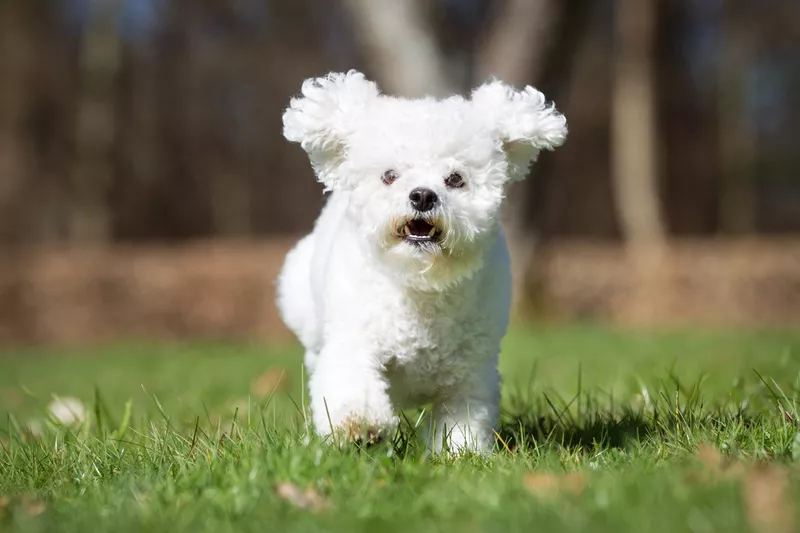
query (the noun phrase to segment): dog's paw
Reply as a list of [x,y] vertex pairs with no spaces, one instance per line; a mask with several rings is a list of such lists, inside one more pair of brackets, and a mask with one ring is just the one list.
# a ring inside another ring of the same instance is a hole
[[395,424],[383,424],[371,423],[359,417],[351,417],[343,421],[339,427],[334,429],[334,431],[343,445],[354,443],[360,447],[367,447],[379,444],[391,438]]

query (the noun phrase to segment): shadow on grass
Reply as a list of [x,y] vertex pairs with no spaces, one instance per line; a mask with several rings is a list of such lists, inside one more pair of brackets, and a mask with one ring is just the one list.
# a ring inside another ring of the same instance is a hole
[[778,414],[773,410],[754,410],[750,407],[718,405],[705,407],[701,402],[691,402],[685,405],[675,404],[664,400],[638,409],[627,406],[621,408],[584,410],[578,415],[565,409],[559,412],[549,409],[528,409],[504,413],[497,435],[498,448],[513,451],[517,449],[536,449],[543,446],[575,450],[631,449],[655,441],[683,446],[704,441],[734,443],[747,447],[746,442],[764,438],[775,440],[776,449],[790,445],[778,443],[777,434],[795,435],[798,417],[787,409]]
[[566,448],[578,449],[593,448],[616,448],[623,449],[632,444],[662,431],[657,422],[629,413],[618,417],[608,414],[592,415],[590,419],[581,422],[574,420],[565,420],[550,416],[533,417],[528,415],[506,417],[498,431],[498,447],[514,450],[520,447],[531,449],[543,445],[555,445]]
[[[795,390],[790,397],[766,387],[739,400],[729,399],[708,403],[701,391],[700,381],[687,387],[674,379],[631,396],[625,403],[615,402],[611,395],[602,391],[583,391],[571,399],[546,392],[513,393],[505,399],[496,441],[497,449],[512,452],[546,449],[579,452],[595,452],[614,449],[627,451],[649,445],[666,445],[671,448],[692,448],[703,442],[722,444],[735,448],[752,448],[754,442],[762,441],[778,455],[792,447],[800,421],[796,411]],[[415,448],[417,428],[426,422],[424,411],[419,418],[405,419],[394,445],[397,456],[402,457]]]

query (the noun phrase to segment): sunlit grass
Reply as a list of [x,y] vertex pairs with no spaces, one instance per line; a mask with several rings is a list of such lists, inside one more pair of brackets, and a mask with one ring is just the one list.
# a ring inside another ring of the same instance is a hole
[[[491,457],[430,458],[414,434],[424,410],[406,413],[402,428],[391,442],[366,449],[333,447],[313,436],[307,427],[300,352],[296,346],[124,344],[84,352],[55,350],[6,354],[0,360],[0,530],[21,531],[583,531],[794,531],[800,452],[796,399],[800,388],[800,335],[792,333],[700,332],[622,332],[590,327],[517,330],[506,339],[501,367],[504,376],[503,422],[498,432],[497,453]],[[72,397],[86,409],[76,414]]]

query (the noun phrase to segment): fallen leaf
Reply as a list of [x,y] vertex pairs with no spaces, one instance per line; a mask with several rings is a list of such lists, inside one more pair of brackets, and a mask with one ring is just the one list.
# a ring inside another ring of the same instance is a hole
[[745,465],[742,461],[723,455],[717,448],[712,445],[706,443],[699,445],[697,455],[699,460],[704,468],[701,472],[691,471],[687,474],[686,478],[687,482],[694,483],[702,481],[709,483],[721,480],[737,479],[742,477],[746,470]]
[[252,406],[250,400],[247,398],[237,398],[230,401],[229,404],[230,409],[234,411],[238,410],[239,416],[243,414],[248,412]]
[[35,517],[40,515],[44,512],[46,508],[44,502],[36,498],[30,497],[25,497],[22,501],[22,505],[27,515],[31,517]]
[[36,419],[28,421],[21,434],[22,437],[25,442],[29,442],[37,440],[44,434],[45,428],[45,423],[41,420]]
[[705,467],[713,471],[721,471],[723,467],[724,458],[717,448],[709,444],[706,443],[699,445],[697,453],[698,457]]
[[748,520],[754,531],[761,533],[790,533],[795,531],[795,510],[789,488],[789,478],[785,469],[780,468],[769,465],[760,465],[750,470],[744,478],[743,495]]
[[287,384],[287,374],[285,369],[275,368],[271,368],[264,372],[255,379],[251,386],[251,390],[254,395],[260,398],[265,398],[277,391],[283,390]]
[[585,473],[571,472],[564,475],[559,475],[551,473],[540,473],[530,472],[524,476],[524,484],[529,491],[538,496],[547,496],[562,493],[580,494],[585,490],[587,482],[587,477]]
[[87,413],[87,409],[81,401],[75,398],[69,397],[61,397],[55,399],[49,404],[47,409],[54,418],[65,425],[69,425],[82,423],[86,419]]
[[276,485],[276,491],[279,496],[293,505],[299,508],[308,509],[315,512],[323,510],[329,507],[329,502],[311,487],[301,490],[296,484],[289,482],[281,482]]

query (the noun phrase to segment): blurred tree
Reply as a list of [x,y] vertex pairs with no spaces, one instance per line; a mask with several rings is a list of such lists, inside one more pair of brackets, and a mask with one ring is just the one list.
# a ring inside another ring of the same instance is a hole
[[65,133],[70,119],[65,111],[72,94],[70,73],[73,69],[69,45],[65,46],[51,2],[47,0],[31,0],[23,3],[7,1],[0,2],[0,49],[0,79],[4,80],[0,88],[0,194],[0,241],[21,243],[57,239],[63,234],[64,220],[62,205],[65,191],[64,168],[68,137]]
[[612,142],[612,173],[616,205],[622,234],[633,270],[630,275],[638,279],[633,292],[617,311],[632,320],[650,320],[654,312],[666,305],[665,300],[670,296],[665,292],[668,264],[665,257],[667,232],[661,211],[658,174],[659,166],[658,158],[659,130],[656,121],[656,106],[654,48],[658,26],[656,22],[657,0],[615,0],[615,40],[611,118]]
[[719,158],[712,155],[718,154],[717,106],[715,90],[715,55],[714,36],[716,31],[714,6],[708,3],[690,0],[677,2],[659,2],[655,57],[656,65],[657,119],[660,132],[659,144],[660,150],[661,189],[665,223],[669,225],[669,234],[677,236],[711,236],[718,230],[718,195],[720,179]]
[[158,72],[158,56],[168,55],[156,37],[165,30],[161,23],[152,39],[134,46],[126,43],[123,47],[122,56],[123,68],[120,73],[118,114],[116,140],[118,145],[114,180],[110,192],[110,202],[113,215],[113,234],[115,239],[168,238],[172,236],[163,223],[169,214],[157,213],[165,208],[156,201],[157,192],[167,179],[164,169],[164,159],[158,148],[165,132],[159,127],[161,116],[157,103],[166,78]]
[[[567,3],[550,0],[507,0],[493,24],[498,30],[488,32],[482,47],[478,52],[478,79],[487,79],[493,76],[517,87],[523,87],[535,80],[540,81],[548,53],[553,47],[554,31]],[[532,181],[542,176],[534,176],[516,185],[514,193],[510,195],[504,228],[508,239],[516,295],[524,295],[526,306],[536,291],[533,286],[531,271],[534,267],[537,235],[533,227],[534,217],[531,210],[534,204],[533,197],[542,190]],[[545,93],[548,98],[555,99],[553,94]]]
[[657,128],[655,117],[655,96],[653,54],[654,33],[657,27],[655,21],[656,0],[616,0],[615,21],[614,89],[612,95],[612,144],[615,199],[623,235],[628,244],[634,247],[660,245],[666,240],[666,231],[661,212],[658,177]]
[[367,52],[367,62],[387,92],[412,97],[429,95],[444,96],[458,89],[447,75],[446,63],[436,41],[431,24],[426,16],[419,0],[398,1],[394,0],[344,0],[354,22],[359,39]]
[[111,235],[111,221],[107,195],[113,179],[113,162],[116,112],[117,82],[121,64],[121,44],[117,26],[122,6],[122,0],[92,0],[89,7],[86,25],[82,33],[79,55],[79,92],[76,107],[73,165],[71,171],[71,196],[69,224],[69,235],[73,240],[90,241],[106,241]]
[[[533,84],[553,101],[562,102],[574,64],[578,48],[583,44],[590,13],[590,2],[586,0],[559,1],[551,0],[508,0],[494,7],[500,8],[477,53],[476,83],[494,76],[518,87]],[[525,298],[518,310],[525,313],[527,306],[534,306],[542,285],[540,264],[536,252],[541,249],[549,235],[545,217],[547,212],[544,199],[548,194],[547,188],[560,187],[553,175],[551,158],[545,155],[533,168],[529,179],[517,184],[510,195],[505,222],[516,286],[515,293]]]
[[[350,67],[369,71],[389,93],[411,94],[464,92],[492,74],[519,86],[529,83],[542,90],[569,118],[570,140],[562,150],[542,156],[529,179],[511,189],[507,224],[516,270],[531,268],[545,238],[629,238],[631,242],[662,241],[668,231],[677,235],[789,231],[800,227],[795,143],[800,73],[797,63],[800,1],[774,0],[768,9],[750,0],[707,2],[701,0],[593,2],[589,0],[415,0],[399,2],[357,0],[221,1],[215,0],[0,0],[0,239],[3,243],[79,239],[184,239],[222,235],[298,233],[310,227],[322,200],[302,152],[288,148],[280,133],[281,110],[304,78]],[[535,271],[516,278],[528,284]]]
[[0,222],[0,241],[17,241],[19,236],[18,230],[25,210],[24,185],[29,165],[28,148],[23,141],[23,123],[27,107],[28,82],[32,52],[27,17],[28,6],[21,2],[6,0],[0,3],[0,77],[3,81],[0,85]]
[[168,4],[158,42],[159,53],[155,67],[159,81],[157,107],[159,135],[159,155],[163,172],[153,196],[162,213],[160,234],[167,230],[173,239],[188,239],[213,234],[212,201],[209,182],[205,167],[204,146],[200,145],[207,130],[207,113],[214,104],[208,96],[207,88],[198,79],[197,63],[199,54],[195,47],[203,42],[198,40],[205,25],[203,19],[203,3],[190,0],[171,0]]
[[192,52],[187,59],[191,79],[201,90],[195,91],[190,101],[189,112],[196,126],[186,132],[193,143],[194,178],[203,181],[208,189],[212,232],[223,237],[247,235],[251,228],[251,201],[246,169],[242,168],[241,136],[246,135],[248,122],[241,120],[241,109],[252,104],[247,74],[258,69],[258,48],[254,46],[255,33],[248,31],[244,21],[238,17],[234,4],[212,0],[185,2],[185,16],[182,22],[188,27],[189,46]]
[[739,0],[722,2],[720,9],[721,26],[720,55],[717,68],[718,78],[718,107],[720,147],[720,159],[723,177],[719,193],[720,208],[719,230],[729,234],[744,234],[752,232],[755,228],[757,198],[754,180],[755,149],[756,137],[749,114],[748,97],[748,77],[753,65],[753,40],[757,35],[751,26],[756,19]]
[[559,24],[559,19],[564,16],[568,2],[559,2],[552,0],[506,0],[505,5],[500,5],[494,21],[494,31],[488,31],[481,48],[477,51],[478,57],[477,79],[482,80],[494,76],[518,87],[526,85],[541,72],[549,50],[555,41],[555,29]]

